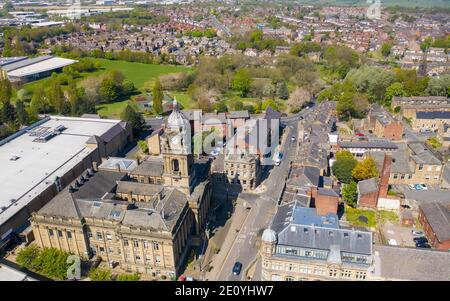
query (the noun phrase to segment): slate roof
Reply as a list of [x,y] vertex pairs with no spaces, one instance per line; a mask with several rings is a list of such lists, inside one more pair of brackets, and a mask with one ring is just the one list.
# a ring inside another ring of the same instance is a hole
[[417,112],[416,113],[416,119],[450,119],[450,111],[419,111]]
[[345,252],[369,255],[372,254],[372,232],[361,231],[350,229],[340,229],[337,216],[332,214],[324,217],[316,216],[309,210],[312,208],[303,208],[293,203],[279,207],[274,217],[271,227],[278,235],[278,244],[288,246],[326,250],[330,250],[332,245],[338,245],[341,252]]
[[287,182],[288,185],[296,186],[301,187],[318,187],[320,183],[320,171],[318,168],[310,166],[301,166],[292,169],[290,176]]
[[338,145],[343,148],[364,148],[368,149],[373,148],[396,149],[398,148],[397,145],[389,140],[385,140],[377,139],[378,140],[362,141],[338,141]]
[[133,175],[146,176],[161,176],[163,173],[163,169],[164,169],[162,160],[147,160],[145,161],[144,161],[133,170],[133,171],[129,173]]
[[363,180],[358,182],[358,190],[359,194],[366,194],[378,191],[378,179],[376,178],[371,178],[369,179]]
[[420,206],[427,220],[436,236],[440,242],[442,242],[450,240],[450,209],[446,207],[440,203],[435,201],[430,202],[425,202],[422,204]]
[[162,185],[150,184],[146,184],[137,182],[125,181],[120,181],[117,183],[117,187],[116,192],[119,193],[129,193],[131,192],[134,196],[135,194],[140,195],[149,196],[153,196],[159,193],[163,190],[163,186]]
[[248,111],[244,110],[240,111],[232,111],[227,113],[226,117],[229,119],[237,119],[242,118],[246,119],[250,118]]
[[390,280],[432,281],[450,281],[450,252],[446,251],[441,251],[426,249],[389,246],[385,245],[374,245],[374,276]]

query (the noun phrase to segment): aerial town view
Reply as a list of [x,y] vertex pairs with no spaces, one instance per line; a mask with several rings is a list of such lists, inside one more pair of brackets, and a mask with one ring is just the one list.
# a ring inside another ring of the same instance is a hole
[[0,209],[0,281],[64,282],[130,281],[155,285],[173,284],[173,295],[196,295],[204,298],[222,292],[207,289],[209,282],[240,282],[222,293],[226,295],[268,295],[282,281],[309,281],[450,281],[450,2],[446,0],[19,0],[0,0]]

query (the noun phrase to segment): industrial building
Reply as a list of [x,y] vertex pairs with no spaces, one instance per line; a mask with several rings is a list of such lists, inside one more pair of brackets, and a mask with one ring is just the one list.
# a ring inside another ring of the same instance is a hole
[[0,77],[4,77],[7,76],[11,82],[22,83],[28,82],[50,76],[53,72],[57,72],[61,71],[63,67],[76,63],[78,61],[74,60],[47,55],[45,56],[40,56],[32,58],[22,57],[0,58]]
[[50,116],[16,133],[0,142],[0,163],[2,170],[0,177],[0,249],[29,226],[28,219],[31,213],[38,210],[56,195],[60,191],[89,168],[94,168],[108,157],[119,155],[133,138],[130,125],[119,120],[113,120]]

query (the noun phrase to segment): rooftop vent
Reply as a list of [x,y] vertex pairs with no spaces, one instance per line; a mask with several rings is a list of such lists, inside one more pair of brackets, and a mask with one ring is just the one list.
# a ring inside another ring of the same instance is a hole
[[12,161],[16,161],[21,157],[17,156],[13,156],[9,159]]

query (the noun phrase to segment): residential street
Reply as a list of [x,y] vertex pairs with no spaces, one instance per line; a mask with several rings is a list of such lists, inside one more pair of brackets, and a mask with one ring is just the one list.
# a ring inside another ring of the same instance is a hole
[[[255,200],[246,197],[246,194],[241,194],[239,198],[244,200],[251,207],[239,231],[237,236],[229,238],[234,240],[230,249],[225,257],[221,266],[214,266],[215,271],[208,275],[212,278],[206,277],[210,280],[227,280],[231,281],[240,280],[245,280],[245,274],[250,264],[254,264],[258,263],[257,259],[258,251],[257,239],[259,234],[267,227],[276,211],[278,201],[284,187],[285,181],[288,175],[290,164],[295,155],[296,145],[296,141],[291,141],[291,137],[298,137],[297,126],[299,118],[309,111],[309,108],[298,114],[296,118],[285,121],[286,126],[286,132],[282,146],[283,159],[280,166],[274,166],[269,175],[265,183],[266,187],[265,191]],[[232,268],[236,261],[241,262],[243,266],[240,275],[237,276],[232,274]],[[243,208],[238,208],[235,214],[247,214]],[[261,269],[257,267],[255,274],[255,279],[259,279]],[[233,219],[240,219],[240,216],[234,216]],[[227,252],[223,248],[220,252]],[[241,202],[237,206],[243,206]]]

